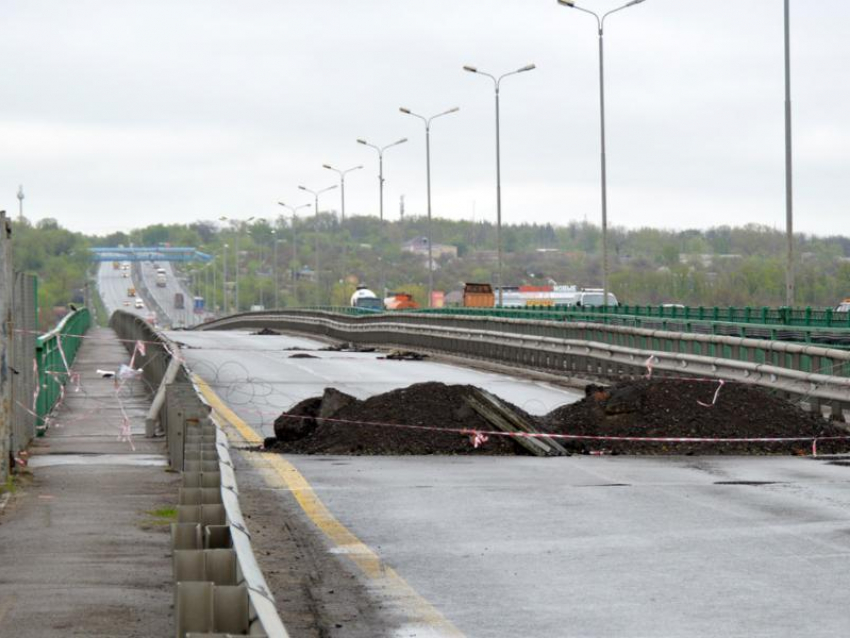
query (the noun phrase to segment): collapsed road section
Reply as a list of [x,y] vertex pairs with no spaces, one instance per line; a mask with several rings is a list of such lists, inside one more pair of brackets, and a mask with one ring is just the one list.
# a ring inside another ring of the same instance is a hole
[[266,440],[266,447],[289,453],[377,455],[444,454],[500,455],[529,454],[548,456],[569,453],[670,454],[807,454],[813,451],[844,452],[850,449],[850,432],[760,388],[737,383],[704,382],[681,379],[640,379],[607,387],[588,384],[584,400],[561,406],[542,416],[531,415],[481,389],[467,385],[448,385],[434,382],[417,384],[361,400],[328,387],[322,395],[302,401],[275,420],[275,436]]

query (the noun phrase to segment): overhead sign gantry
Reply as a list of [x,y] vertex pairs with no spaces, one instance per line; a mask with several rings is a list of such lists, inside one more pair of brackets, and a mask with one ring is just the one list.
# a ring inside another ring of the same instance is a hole
[[148,247],[122,247],[94,247],[90,249],[93,261],[99,262],[120,261],[138,262],[145,261],[169,261],[184,262],[195,261],[208,262],[212,260],[212,256],[201,252],[192,247],[166,247],[162,246]]

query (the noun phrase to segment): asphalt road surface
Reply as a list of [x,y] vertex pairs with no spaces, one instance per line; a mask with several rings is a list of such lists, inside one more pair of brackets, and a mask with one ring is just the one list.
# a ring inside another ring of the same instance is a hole
[[[850,615],[845,597],[850,583],[850,468],[824,460],[789,457],[576,457],[563,458],[289,457],[333,514],[466,636],[486,638],[523,637],[687,638],[836,638],[850,635]],[[281,491],[276,499],[283,511],[293,507],[291,494]]]
[[[182,326],[189,327],[201,322],[201,316],[193,314],[193,297],[190,293],[177,278],[170,262],[158,261],[155,266],[150,262],[140,262],[142,276],[149,291],[169,317],[171,325],[175,327]],[[166,286],[161,288],[156,285],[156,267],[163,268],[167,271]],[[174,300],[176,293],[182,293],[184,300],[184,309],[175,308]]]
[[112,262],[101,262],[98,274],[98,290],[109,314],[117,310],[123,310],[146,318],[153,312],[146,307],[140,309],[135,307],[135,301],[140,297],[131,297],[127,295],[128,288],[136,287],[128,270],[113,269]]
[[[288,336],[259,336],[233,331],[172,331],[165,333],[172,339],[187,346],[183,352],[189,364],[240,417],[265,436],[273,436],[273,422],[280,413],[306,398],[322,394],[325,388],[331,386],[361,399],[420,382],[439,381],[449,384],[473,384],[487,389],[533,414],[541,414],[582,397],[582,393],[539,382],[428,361],[398,361],[378,360],[382,353],[318,352],[328,344],[304,338]],[[291,359],[299,350],[316,358]]]
[[[850,635],[846,593],[850,585],[850,460],[785,457],[574,457],[545,459],[516,457],[334,457],[287,455],[334,517],[380,558],[382,570],[362,570],[359,577],[392,630],[367,634],[398,637],[458,635],[420,622],[398,626],[406,611],[404,598],[378,578],[389,568],[463,634],[472,637],[728,638],[833,637]],[[330,384],[360,397],[422,380],[476,383],[535,413],[572,399],[561,388],[429,362],[386,362],[367,354],[310,352],[318,359],[289,359],[293,349],[318,346],[307,338],[250,336],[232,332],[174,333],[169,336],[190,346],[183,352],[190,364],[244,420],[268,436],[273,415]],[[354,560],[351,538],[327,533],[328,521],[296,503],[298,492],[290,485],[251,491],[273,523],[267,529],[285,529],[294,515],[316,524],[307,528],[342,565]],[[356,635],[356,615],[341,635]]]

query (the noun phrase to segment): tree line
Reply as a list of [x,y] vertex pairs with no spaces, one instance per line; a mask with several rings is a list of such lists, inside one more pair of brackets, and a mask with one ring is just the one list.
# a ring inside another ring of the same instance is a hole
[[[348,217],[343,225],[332,212],[316,215],[236,222],[200,221],[189,224],[156,224],[104,236],[87,236],[64,229],[52,218],[35,223],[14,222],[14,267],[40,275],[39,304],[44,309],[64,306],[79,298],[81,290],[94,271],[87,249],[94,246],[153,246],[164,244],[195,247],[215,258],[210,264],[195,263],[178,266],[210,307],[222,308],[227,293],[229,309],[235,309],[234,274],[239,267],[239,310],[262,303],[265,307],[322,304],[345,305],[356,284],[362,283],[377,291],[409,291],[421,304],[426,302],[428,274],[426,259],[401,249],[406,241],[429,234],[427,219],[421,216],[381,223],[376,217]],[[737,227],[723,226],[702,230],[627,229],[609,228],[611,271],[610,288],[624,304],[676,303],[710,306],[775,306],[784,303],[784,232],[753,224]],[[564,226],[545,224],[502,225],[504,285],[555,283],[592,287],[601,286],[601,231],[588,222],[572,222]],[[492,222],[433,219],[433,244],[447,244],[457,248],[457,257],[444,256],[435,262],[434,283],[436,291],[460,290],[466,281],[496,282],[497,232]],[[850,295],[850,237],[795,235],[798,306],[827,307]],[[314,271],[318,251],[321,275],[317,284]],[[225,253],[227,257],[227,284],[223,281]]]

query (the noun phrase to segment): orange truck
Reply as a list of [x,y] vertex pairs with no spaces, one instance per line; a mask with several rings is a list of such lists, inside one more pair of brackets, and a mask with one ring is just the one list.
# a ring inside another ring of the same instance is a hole
[[419,309],[419,305],[413,300],[413,297],[410,293],[392,293],[385,299],[384,304],[387,310]]
[[493,308],[495,304],[495,297],[493,289],[491,285],[487,283],[466,283],[464,287],[463,302],[463,307],[478,307]]

